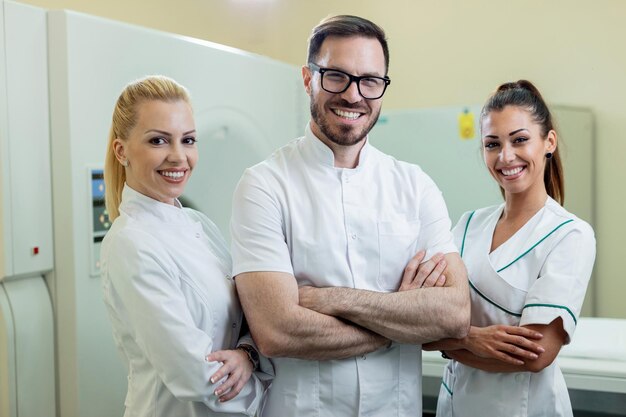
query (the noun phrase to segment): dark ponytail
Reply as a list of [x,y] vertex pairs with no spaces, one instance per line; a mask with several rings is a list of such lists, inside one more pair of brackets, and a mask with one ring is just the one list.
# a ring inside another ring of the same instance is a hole
[[[501,111],[507,106],[521,107],[529,112],[535,122],[541,126],[541,132],[543,139],[547,138],[548,133],[552,130],[556,131],[550,111],[539,91],[530,81],[524,80],[520,80],[516,82],[510,82],[502,84],[498,88],[489,98],[483,107],[480,116],[481,123],[486,116],[493,111]],[[546,160],[546,167],[544,173],[544,182],[548,195],[558,202],[562,205],[564,202],[564,182],[562,165],[558,145],[551,157]]]

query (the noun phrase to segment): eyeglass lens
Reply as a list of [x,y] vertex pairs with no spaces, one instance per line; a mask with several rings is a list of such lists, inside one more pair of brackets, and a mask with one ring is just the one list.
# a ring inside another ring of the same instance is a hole
[[[326,70],[322,77],[322,88],[331,93],[340,93],[346,90],[349,86],[351,79],[348,75],[338,71]],[[361,95],[365,98],[373,99],[381,97],[385,89],[386,85],[384,79],[376,77],[366,77],[358,80],[358,88]]]

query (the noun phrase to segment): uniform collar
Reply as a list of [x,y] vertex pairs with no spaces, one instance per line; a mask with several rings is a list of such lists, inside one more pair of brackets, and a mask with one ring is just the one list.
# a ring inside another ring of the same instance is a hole
[[561,210],[562,208],[562,206],[552,198],[553,197],[548,196],[546,202],[545,207],[549,208],[553,210]]
[[125,183],[122,193],[122,201],[120,205],[120,211],[125,213],[136,219],[147,220],[179,224],[191,224],[193,222],[185,212],[177,198],[175,202],[176,205],[172,205],[161,202],[140,193],[133,189]]
[[[309,161],[334,168],[334,155],[332,150],[320,139],[312,132],[309,121],[305,130],[305,135],[302,144],[302,149],[305,156]],[[370,152],[370,147],[368,137],[366,137],[364,146],[362,148],[359,155],[359,164],[353,169],[357,171],[367,164]]]

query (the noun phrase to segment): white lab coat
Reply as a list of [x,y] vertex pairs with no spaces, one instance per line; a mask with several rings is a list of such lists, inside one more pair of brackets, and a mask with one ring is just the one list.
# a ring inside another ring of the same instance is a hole
[[158,202],[125,186],[119,216],[103,241],[101,253],[104,297],[112,323],[114,339],[129,369],[125,417],[216,416],[254,415],[261,402],[264,386],[255,375],[251,378],[237,397],[221,404],[213,393],[221,381],[213,385],[208,380],[220,367],[221,363],[205,361],[206,355],[214,351],[233,348],[238,338],[242,315],[230,274],[231,262],[227,249],[218,229],[201,213]]
[[[255,271],[278,271],[293,274],[299,285],[336,286],[386,292],[398,290],[404,267],[420,248],[431,252],[457,252],[450,230],[450,222],[441,193],[431,179],[417,166],[396,160],[366,143],[360,153],[358,166],[353,169],[336,168],[332,151],[307,128],[304,136],[277,150],[269,159],[245,171],[234,195],[231,227],[234,274]],[[391,346],[361,356],[338,360],[317,361],[288,358],[272,358],[276,373],[263,414],[268,417],[345,417],[364,416],[379,417],[421,415],[421,346],[395,343]]]
[[[472,325],[482,327],[497,324],[515,325],[548,324],[558,317],[562,318],[569,342],[574,332],[595,258],[595,240],[592,228],[585,222],[568,212],[552,199],[548,198],[546,205],[513,236],[490,254],[490,247],[496,224],[501,215],[504,205],[486,208],[464,214],[453,231],[463,259],[467,267],[471,290],[472,310]],[[572,416],[572,411],[564,379],[556,361],[540,372],[492,373],[476,369],[451,360],[445,370],[439,396],[437,416],[523,417]]]

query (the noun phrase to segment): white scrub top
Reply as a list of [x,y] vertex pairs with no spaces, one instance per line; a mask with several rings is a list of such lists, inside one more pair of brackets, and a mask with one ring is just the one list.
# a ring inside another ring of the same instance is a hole
[[208,379],[221,367],[220,363],[206,361],[205,356],[214,351],[234,348],[238,338],[242,315],[230,274],[231,262],[226,246],[216,226],[201,213],[156,201],[135,191],[126,185],[123,191],[120,214],[103,240],[101,252],[104,299],[109,311],[115,342],[129,370],[125,417],[216,416],[255,415],[265,387],[254,374],[238,396],[221,404],[213,393],[221,381],[212,385]]
[[[568,212],[553,199],[548,198],[545,206],[508,240],[490,253],[492,239],[496,224],[502,213],[504,205],[480,209],[462,216],[453,232],[468,270],[472,303],[471,318],[472,325],[482,327],[498,324],[513,325],[548,324],[558,317],[562,319],[568,343],[573,335],[595,259],[595,240],[593,230],[587,223]],[[564,379],[556,360],[540,372],[492,373],[473,368],[452,360],[445,369],[437,409],[437,416],[531,417],[560,416],[572,416],[572,409]]]
[[[395,291],[399,286],[404,267],[419,249],[428,249],[429,253],[457,251],[453,242],[447,210],[440,191],[429,177],[417,166],[395,160],[366,143],[361,151],[358,167],[351,169],[335,168],[333,152],[307,128],[305,135],[275,152],[270,158],[245,172],[235,192],[231,225],[234,275],[254,271],[275,271],[293,274],[299,285],[334,286],[382,291]],[[272,358],[276,372],[263,414],[267,417],[287,417],[416,416],[421,415],[421,346],[394,344],[363,356],[340,360],[316,361],[287,358]]]

